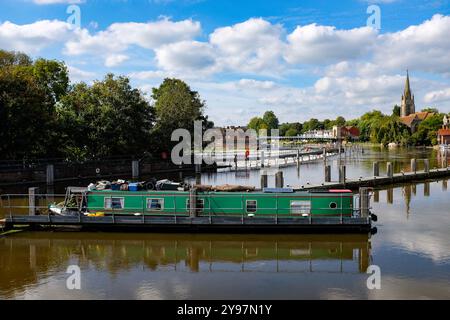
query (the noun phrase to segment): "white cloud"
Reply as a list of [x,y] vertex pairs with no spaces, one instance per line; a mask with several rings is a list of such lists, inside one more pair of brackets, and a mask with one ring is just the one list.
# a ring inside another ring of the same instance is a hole
[[435,103],[439,102],[450,101],[450,88],[445,88],[445,89],[434,91],[428,92],[425,96],[424,101],[428,103]]
[[199,33],[201,29],[199,22],[195,22],[191,20],[186,20],[174,22],[166,18],[155,22],[141,23],[130,22],[126,23],[115,23],[111,25],[105,30],[92,35],[87,30],[83,30],[79,38],[69,41],[66,45],[66,53],[70,55],[79,55],[85,53],[98,54],[100,50],[107,50],[115,52],[123,51],[127,49],[132,45],[136,45],[148,49],[154,49],[166,44],[187,40],[191,39]]
[[36,53],[45,48],[56,43],[66,41],[72,33],[71,24],[57,20],[42,20],[30,24],[18,25],[8,21],[0,24],[0,46],[2,49],[11,50],[23,51],[27,53]]
[[82,81],[87,82],[92,82],[96,76],[96,73],[83,70],[80,69],[69,65],[68,68],[69,73],[71,81],[74,82],[78,82]]
[[409,27],[404,30],[393,33],[384,34],[379,36],[377,46],[374,52],[374,63],[385,69],[394,70],[404,70],[408,68],[421,71],[442,74],[450,74],[450,16],[434,15],[431,19],[426,21],[419,25]]
[[280,25],[274,25],[260,18],[256,19],[253,18],[241,23],[226,27],[216,29],[210,36],[210,43],[216,48],[220,65],[225,68],[234,71],[254,73],[263,73],[270,74],[280,68],[280,61],[281,55],[284,45],[282,41],[283,29]]
[[197,76],[204,73],[208,74],[214,71],[216,61],[215,60],[215,55],[213,50],[209,44],[195,41],[184,41],[166,45],[156,49],[156,59],[160,67],[165,70],[175,73],[180,73],[187,74],[190,72],[195,72]]
[[314,23],[306,26],[298,26],[288,37],[288,41],[289,45],[285,53],[285,57],[288,62],[294,64],[324,64],[338,61],[358,58],[366,54],[371,49],[375,42],[377,33],[373,28],[367,27],[357,28],[349,30],[338,30],[334,27],[328,26],[321,26]]
[[126,55],[120,54],[111,54],[113,55],[108,55],[105,60],[105,66],[108,67],[113,67],[117,66],[121,64],[125,61],[129,59],[130,58]]

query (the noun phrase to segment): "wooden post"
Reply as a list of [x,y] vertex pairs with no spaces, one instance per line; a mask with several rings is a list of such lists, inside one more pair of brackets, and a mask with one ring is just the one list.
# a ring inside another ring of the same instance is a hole
[[369,216],[369,206],[370,208],[369,199],[370,195],[369,194],[369,188],[363,187],[364,188],[360,188],[360,211],[361,217],[363,217],[365,218]]
[[330,165],[326,165],[325,168],[324,172],[325,174],[325,182],[331,182],[331,167]]
[[36,207],[37,203],[36,196],[38,193],[39,188],[36,187],[32,187],[28,189],[29,201],[29,216],[35,216],[36,214]]
[[346,166],[344,165],[340,165],[339,170],[339,183],[345,184],[346,182]]
[[424,159],[424,171],[425,173],[429,173],[430,168],[429,163],[429,159]]
[[191,218],[192,218],[196,217],[197,213],[196,206],[196,201],[197,197],[196,195],[197,191],[195,188],[191,188],[189,195],[189,213]]
[[417,171],[417,163],[415,158],[412,158],[411,161],[411,172],[414,172],[416,175]]
[[283,188],[284,184],[283,173],[284,172],[280,171],[275,174],[275,187],[278,188]]
[[267,188],[268,184],[268,177],[266,171],[261,171],[261,189]]
[[46,168],[46,179],[47,185],[53,185],[54,183],[54,165],[52,164],[48,164]]
[[387,177],[388,177],[392,178],[393,176],[393,166],[391,162],[387,162],[387,170],[386,168],[387,173]]
[[374,202],[377,202],[378,204],[379,200],[379,192],[380,191],[376,190],[374,192]]
[[323,157],[324,165],[326,165],[327,161],[327,152],[325,146],[323,149]]
[[425,182],[424,185],[424,195],[425,197],[429,197],[430,195],[430,184],[429,182]]
[[133,160],[132,163],[132,178],[134,179],[138,179],[139,177],[139,161],[137,160]]
[[393,188],[388,188],[387,191],[387,202],[388,204],[392,204],[393,202],[394,197]]
[[261,160],[261,168],[264,168],[264,163],[265,159],[264,155],[264,151],[261,151],[260,162]]
[[377,177],[377,176],[381,175],[379,173],[379,162],[373,162],[373,176]]
[[197,185],[201,185],[201,164],[195,164],[195,169],[196,183]]
[[301,150],[297,149],[297,164],[298,168],[300,165],[300,160],[301,162],[300,157],[300,151]]

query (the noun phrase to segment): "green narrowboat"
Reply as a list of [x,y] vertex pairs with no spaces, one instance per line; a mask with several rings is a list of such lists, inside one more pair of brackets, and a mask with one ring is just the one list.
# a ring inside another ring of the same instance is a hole
[[[351,217],[354,213],[354,196],[350,190],[332,190],[325,192],[292,191],[266,192],[262,191],[242,192],[218,192],[212,191],[204,192],[178,191],[140,191],[134,192],[128,191],[96,190],[85,193],[86,200],[85,213],[90,214],[119,215],[194,216],[198,217],[205,216],[236,216],[265,217],[269,216],[298,217],[342,217]],[[195,199],[194,206],[190,204],[191,199]]]
[[303,231],[310,232],[367,232],[371,230],[371,222],[376,220],[376,216],[371,213],[369,207],[369,188],[361,188],[359,195],[355,194],[350,190],[324,190],[310,191],[287,188],[266,188],[258,191],[251,187],[233,186],[226,185],[227,189],[217,187],[206,189],[201,186],[188,187],[171,190],[129,190],[95,189],[71,187],[67,189],[65,202],[58,206],[53,205],[49,208],[53,215],[31,219],[13,217],[9,223],[23,223],[53,226],[58,225],[77,225],[88,228],[142,228],[160,231],[221,232],[295,232]]

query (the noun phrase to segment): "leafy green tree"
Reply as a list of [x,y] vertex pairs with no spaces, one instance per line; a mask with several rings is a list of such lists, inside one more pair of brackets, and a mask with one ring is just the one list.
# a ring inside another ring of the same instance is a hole
[[286,132],[286,136],[297,136],[298,132],[296,128],[294,127],[290,127],[288,131]]
[[308,121],[304,122],[303,125],[302,131],[303,133],[306,132],[313,130],[319,130],[324,128],[323,124],[321,122],[320,123],[318,119],[313,118]]
[[152,152],[150,141],[154,120],[154,109],[146,100],[140,91],[131,87],[127,77],[116,77],[109,73],[103,81],[97,81],[91,86],[81,83],[74,86],[67,95],[62,98],[57,110],[61,133],[61,151],[74,159],[87,159],[107,157],[118,155],[140,155],[146,152]]
[[334,124],[334,125],[339,126],[345,126],[346,122],[345,118],[341,116],[338,116],[335,121]]
[[262,119],[267,126],[269,130],[272,129],[277,129],[279,125],[279,121],[273,111],[269,111],[265,112]]
[[439,110],[437,108],[433,107],[428,107],[421,110],[423,112],[428,112],[438,114],[439,112]]
[[[0,152],[2,159],[18,159],[28,157],[40,157],[48,155],[52,153],[48,148],[49,138],[51,134],[54,117],[54,110],[50,105],[48,97],[43,89],[33,76],[29,69],[23,68],[0,68]],[[25,59],[23,56],[19,59]]]
[[435,145],[438,143],[437,138],[437,131],[441,128],[444,114],[435,113],[437,114],[428,117],[418,125],[416,132],[412,135],[411,139],[413,144],[418,145]]
[[205,101],[202,100],[198,92],[194,91],[184,82],[178,79],[172,79],[166,78],[158,88],[152,88],[152,94],[153,104],[156,114],[156,123],[154,131],[154,145],[160,150],[169,151],[176,142],[171,143],[171,136],[173,131],[180,128],[188,130],[192,134],[194,130],[194,120],[205,120],[204,111],[206,107]]
[[37,81],[45,90],[55,103],[59,101],[68,91],[69,83],[69,77],[67,68],[65,64],[61,62],[54,60],[46,60],[41,58],[34,62],[33,69],[34,75]]
[[[256,131],[259,135],[259,131],[264,129],[268,131],[269,127],[265,121],[262,118],[258,117],[253,117],[249,122],[247,126],[248,129],[252,129]],[[270,132],[266,133],[269,134],[270,134]]]
[[394,116],[400,117],[401,113],[401,109],[400,106],[396,105],[393,107],[392,114]]

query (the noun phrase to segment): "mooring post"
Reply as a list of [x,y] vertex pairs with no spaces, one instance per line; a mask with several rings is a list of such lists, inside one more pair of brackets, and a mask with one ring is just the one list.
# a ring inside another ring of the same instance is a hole
[[379,192],[380,191],[376,190],[374,192],[374,202],[377,202],[378,204],[379,200]]
[[261,189],[267,188],[268,186],[268,178],[267,174],[265,170],[261,171]]
[[411,172],[414,172],[416,175],[417,171],[417,163],[415,158],[412,158],[411,161]]
[[133,160],[132,163],[132,178],[134,179],[138,179],[139,177],[139,173],[140,175],[139,171],[140,167],[139,169],[139,161],[137,160]]
[[35,187],[32,187],[28,189],[29,201],[29,216],[35,216],[36,214],[37,196],[39,188]]
[[391,162],[387,162],[387,170],[386,168],[387,173],[387,177],[392,178],[393,176],[393,166]]
[[284,172],[280,171],[275,174],[275,187],[278,188],[283,188],[284,184],[283,173]]
[[430,184],[429,182],[425,182],[424,185],[424,195],[425,197],[429,197],[430,195]]
[[191,218],[195,218],[197,214],[196,202],[197,198],[197,192],[196,188],[192,188],[190,189],[189,198],[189,213]]
[[369,216],[369,196],[370,198],[369,192],[369,188],[363,187],[364,188],[360,188],[360,211],[361,217],[366,218]]
[[326,165],[325,168],[324,172],[325,176],[325,182],[331,182],[331,165]]
[[424,171],[425,173],[429,173],[430,168],[429,163],[429,159],[424,159]]
[[301,150],[297,149],[297,166],[300,166],[300,151]]
[[261,151],[260,162],[261,160],[261,166],[259,167],[264,168],[264,159],[265,161],[264,156],[264,151]]
[[394,195],[393,188],[388,188],[387,191],[387,202],[388,204],[392,204],[393,203]]
[[323,157],[324,165],[326,165],[327,161],[327,152],[325,146],[323,149]]
[[197,185],[201,185],[201,164],[195,164],[195,169],[196,183]]
[[46,168],[46,179],[47,185],[53,185],[54,183],[54,165],[52,164],[48,164]]
[[379,162],[373,162],[373,176],[377,177],[377,176],[381,175],[379,173]]
[[344,165],[340,165],[339,170],[339,183],[344,184],[346,183],[346,166]]

